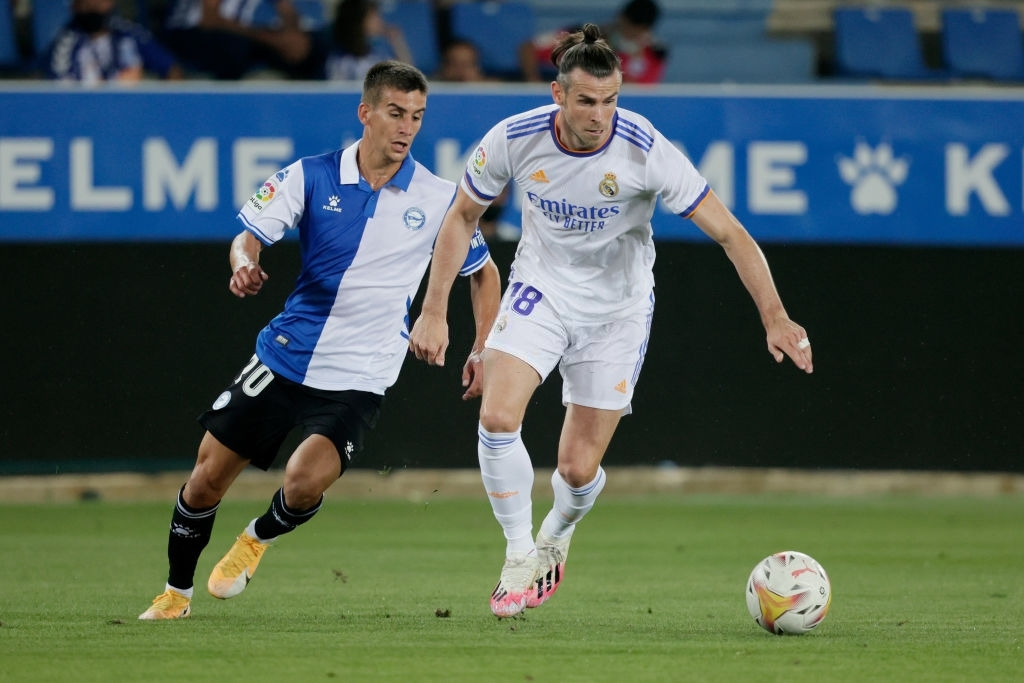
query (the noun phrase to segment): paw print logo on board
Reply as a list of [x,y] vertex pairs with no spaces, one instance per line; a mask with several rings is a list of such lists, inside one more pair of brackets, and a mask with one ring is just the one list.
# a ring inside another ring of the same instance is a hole
[[851,206],[858,214],[865,215],[873,214],[888,215],[894,212],[898,203],[896,188],[906,180],[909,168],[909,161],[905,158],[895,158],[891,144],[883,143],[874,148],[862,141],[856,144],[852,158],[839,155],[837,162],[840,178],[852,187],[850,199]]

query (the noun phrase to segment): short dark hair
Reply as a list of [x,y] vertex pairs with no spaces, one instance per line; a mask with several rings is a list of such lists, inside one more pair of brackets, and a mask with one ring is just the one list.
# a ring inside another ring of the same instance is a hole
[[551,55],[551,61],[558,70],[557,80],[563,88],[569,89],[568,76],[576,67],[597,78],[605,78],[621,70],[621,60],[615,51],[602,36],[598,26],[588,22],[580,29],[563,37],[555,46]]
[[373,65],[368,71],[363,81],[362,101],[371,106],[378,104],[383,88],[392,88],[406,93],[414,91],[419,91],[427,95],[428,89],[428,81],[422,72],[412,65],[395,60],[385,60]]

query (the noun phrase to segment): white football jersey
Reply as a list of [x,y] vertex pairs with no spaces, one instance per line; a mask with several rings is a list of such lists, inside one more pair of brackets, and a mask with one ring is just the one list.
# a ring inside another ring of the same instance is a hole
[[654,285],[653,268],[655,257],[651,220],[659,195],[672,212],[688,218],[708,193],[708,184],[682,152],[675,147],[644,117],[620,107],[615,114],[612,133],[605,144],[591,152],[572,152],[559,143],[554,123],[560,107],[552,104],[509,117],[492,128],[471,157],[460,186],[479,204],[493,200],[511,179],[523,190],[522,233],[510,278],[530,285],[549,299],[561,316],[578,321],[605,320],[625,311],[649,295]]
[[[357,143],[345,149],[299,160],[269,178],[243,206],[237,217],[266,246],[275,243],[293,228],[298,230],[303,267],[283,310],[257,336],[256,355],[277,375],[314,388],[330,390],[360,390],[381,394],[396,381],[408,350],[409,310],[428,265],[441,224],[454,195],[455,183],[436,177],[409,155],[389,182],[375,193],[360,175],[356,160]],[[480,269],[490,259],[486,244],[477,230],[461,272],[465,276]]]

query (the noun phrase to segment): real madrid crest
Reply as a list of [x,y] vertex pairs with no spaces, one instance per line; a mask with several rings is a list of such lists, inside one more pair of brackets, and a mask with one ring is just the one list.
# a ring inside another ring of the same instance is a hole
[[619,191],[619,187],[616,181],[616,175],[611,172],[606,172],[604,177],[600,182],[598,187],[601,194],[606,197],[611,198],[617,195]]

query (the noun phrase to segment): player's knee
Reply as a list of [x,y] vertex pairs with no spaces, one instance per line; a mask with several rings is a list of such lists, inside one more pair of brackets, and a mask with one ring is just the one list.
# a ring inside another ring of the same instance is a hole
[[296,477],[288,477],[285,482],[283,487],[284,501],[289,509],[298,511],[307,510],[319,504],[326,489],[323,484],[312,478]]
[[315,485],[308,481],[297,481],[289,482],[285,481],[285,504],[291,510],[306,510],[319,504],[324,496],[324,492],[323,487]]
[[183,494],[184,499],[187,504],[195,508],[205,508],[215,505],[224,497],[235,477],[233,470],[227,470],[217,467],[215,461],[201,460],[193,470],[185,487]]
[[228,486],[215,486],[205,474],[197,469],[191,475],[182,492],[182,498],[187,505],[195,509],[205,509],[218,504],[226,492]]
[[592,465],[583,463],[559,463],[557,468],[559,473],[568,486],[575,488],[579,488],[585,486],[593,481],[597,477],[599,464]]
[[521,422],[521,418],[516,414],[510,411],[486,407],[482,407],[480,414],[480,425],[489,432],[494,433],[511,433],[515,432],[520,428]]

